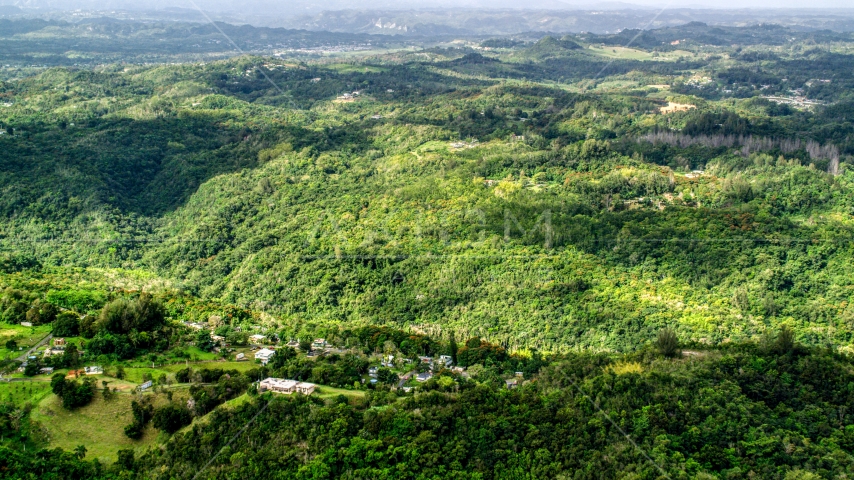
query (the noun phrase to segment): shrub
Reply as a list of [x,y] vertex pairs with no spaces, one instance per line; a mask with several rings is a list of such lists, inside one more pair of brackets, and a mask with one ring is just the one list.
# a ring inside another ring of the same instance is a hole
[[656,342],[656,346],[661,354],[666,357],[671,358],[675,357],[680,353],[678,337],[672,329],[666,328],[659,331]]
[[190,424],[192,420],[192,415],[188,408],[182,405],[174,403],[171,403],[156,410],[153,417],[153,424],[155,428],[171,434],[177,431],[183,427]]

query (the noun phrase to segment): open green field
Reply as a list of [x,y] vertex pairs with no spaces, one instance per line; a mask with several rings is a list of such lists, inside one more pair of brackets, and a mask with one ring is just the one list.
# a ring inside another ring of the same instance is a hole
[[338,63],[336,64],[325,65],[325,68],[341,73],[379,73],[387,71],[387,69],[381,67],[346,63]]
[[659,52],[655,55],[651,52],[634,48],[608,45],[604,46],[596,45],[590,45],[586,51],[593,54],[617,60],[636,60],[640,61],[653,60],[663,61],[672,60],[676,60],[682,57],[690,57],[694,55],[691,52],[683,50],[679,50],[667,52]]
[[20,347],[26,348],[34,345],[40,340],[50,333],[51,325],[43,325],[31,327],[27,327],[16,324],[5,323],[0,323],[0,347],[5,355],[10,355],[15,352],[10,352],[4,348],[7,341],[14,339]]
[[164,374],[171,375],[185,368],[189,367],[195,370],[210,369],[236,370],[240,372],[244,372],[259,366],[252,361],[235,362],[237,361],[206,361],[204,362],[194,362],[180,363],[155,367],[125,367],[125,380],[136,384],[143,383],[143,376],[147,374],[151,375],[154,380]]
[[361,390],[348,390],[346,389],[319,385],[315,391],[315,395],[320,398],[327,399],[343,395],[350,399],[361,399],[365,397],[365,392]]
[[[105,401],[102,395],[97,393],[90,404],[77,410],[69,411],[62,407],[60,399],[52,394],[46,396],[32,412],[32,419],[39,422],[47,432],[50,447],[60,447],[66,450],[72,450],[79,445],[85,445],[88,450],[87,458],[97,458],[104,463],[112,463],[115,459],[118,450],[128,448],[141,449],[154,442],[157,436],[157,431],[149,425],[146,429],[143,438],[139,440],[132,440],[124,435],[124,427],[132,422],[131,403],[136,396],[125,394],[119,394],[109,401]],[[165,402],[165,398],[156,400],[154,404]]]
[[22,406],[27,403],[37,404],[43,399],[51,393],[49,379],[45,378],[41,378],[30,381],[6,382],[0,382],[0,401],[7,402]]

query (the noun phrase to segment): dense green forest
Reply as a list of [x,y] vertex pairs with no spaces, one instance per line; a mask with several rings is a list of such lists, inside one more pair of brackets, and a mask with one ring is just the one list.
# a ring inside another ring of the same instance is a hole
[[[851,357],[854,352],[854,95],[852,34],[774,26],[718,27],[701,24],[616,34],[408,40],[408,45],[382,43],[370,36],[225,26],[243,48],[266,55],[237,55],[222,46],[215,27],[104,21],[94,24],[33,21],[4,22],[0,92],[0,311],[4,383],[0,387],[0,471],[12,478],[191,478],[201,471],[210,478],[317,478],[844,478],[852,474]],[[318,395],[285,397],[259,392],[256,382],[269,376],[319,384]],[[111,412],[115,436],[66,438],[74,423],[99,425],[98,410]],[[424,382],[425,359],[441,355],[453,360]],[[250,362],[262,344],[276,349],[270,364]],[[58,353],[39,356],[50,336],[67,338]],[[78,38],[87,62],[73,62],[68,38]],[[53,59],[24,69],[32,50]],[[301,53],[272,55],[262,41]],[[91,364],[106,368],[96,378],[78,370]],[[203,42],[203,54],[194,59],[186,42]]]
[[[700,59],[607,61],[571,40],[548,38],[495,57],[453,49],[432,50],[430,63],[396,55],[364,64],[292,64],[249,57],[203,65],[55,70],[1,85],[5,99],[2,185],[3,243],[10,265],[142,268],[178,282],[188,293],[262,310],[292,322],[415,325],[487,337],[512,349],[628,349],[669,325],[693,340],[710,344],[760,335],[767,327],[787,322],[811,344],[850,344],[850,242],[852,130],[850,88],[830,70],[833,104],[801,110],[758,97],[714,102],[645,87],[675,76],[674,89]],[[514,77],[562,75],[555,65],[582,76],[577,90]],[[792,48],[800,69],[821,75],[825,58]],[[605,77],[611,82],[640,84],[616,89],[584,76],[603,68],[630,73]],[[696,109],[664,115],[657,113],[668,101],[690,102]],[[720,67],[720,88],[728,86],[730,66]],[[336,97],[357,90],[355,101]]]
[[[85,446],[68,453],[58,449],[29,453],[4,446],[0,468],[7,478],[397,478],[763,478],[798,479],[837,478],[852,474],[851,375],[851,361],[826,350],[810,350],[793,342],[791,332],[784,330],[757,343],[736,345],[715,352],[692,352],[683,359],[669,359],[653,347],[623,357],[576,353],[550,359],[548,366],[530,360],[509,366],[486,358],[487,368],[464,378],[444,369],[412,396],[378,386],[356,402],[343,395],[327,399],[279,396],[250,390],[244,401],[231,408],[209,409],[246,387],[240,383],[268,372],[201,371],[200,381],[217,381],[210,387],[191,387],[197,413],[211,411],[206,420],[181,429],[190,422],[190,412],[178,401],[155,408],[134,404],[134,417],[152,419],[155,427],[172,435],[163,446],[139,454],[131,449],[119,450],[117,460],[109,466],[88,458]],[[496,372],[528,366],[540,373],[516,389],[506,389]],[[24,438],[33,427],[24,415],[17,424],[3,423],[4,433]],[[360,368],[352,359],[328,357],[331,368]],[[271,368],[286,368],[299,359],[292,358]],[[194,375],[190,370],[176,373],[176,377]]]

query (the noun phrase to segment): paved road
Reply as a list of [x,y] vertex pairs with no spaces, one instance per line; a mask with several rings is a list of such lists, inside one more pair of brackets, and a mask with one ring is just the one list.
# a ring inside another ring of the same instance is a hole
[[34,346],[26,352],[20,356],[16,358],[17,361],[22,362],[26,361],[28,357],[40,347],[50,340],[52,338],[52,334],[49,334],[41,340]]

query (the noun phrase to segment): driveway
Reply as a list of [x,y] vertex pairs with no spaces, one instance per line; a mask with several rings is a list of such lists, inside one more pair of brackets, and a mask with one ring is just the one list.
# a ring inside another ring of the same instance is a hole
[[53,334],[49,334],[41,340],[33,347],[23,354],[16,358],[17,361],[22,362],[26,361],[28,357],[40,347],[51,340]]

